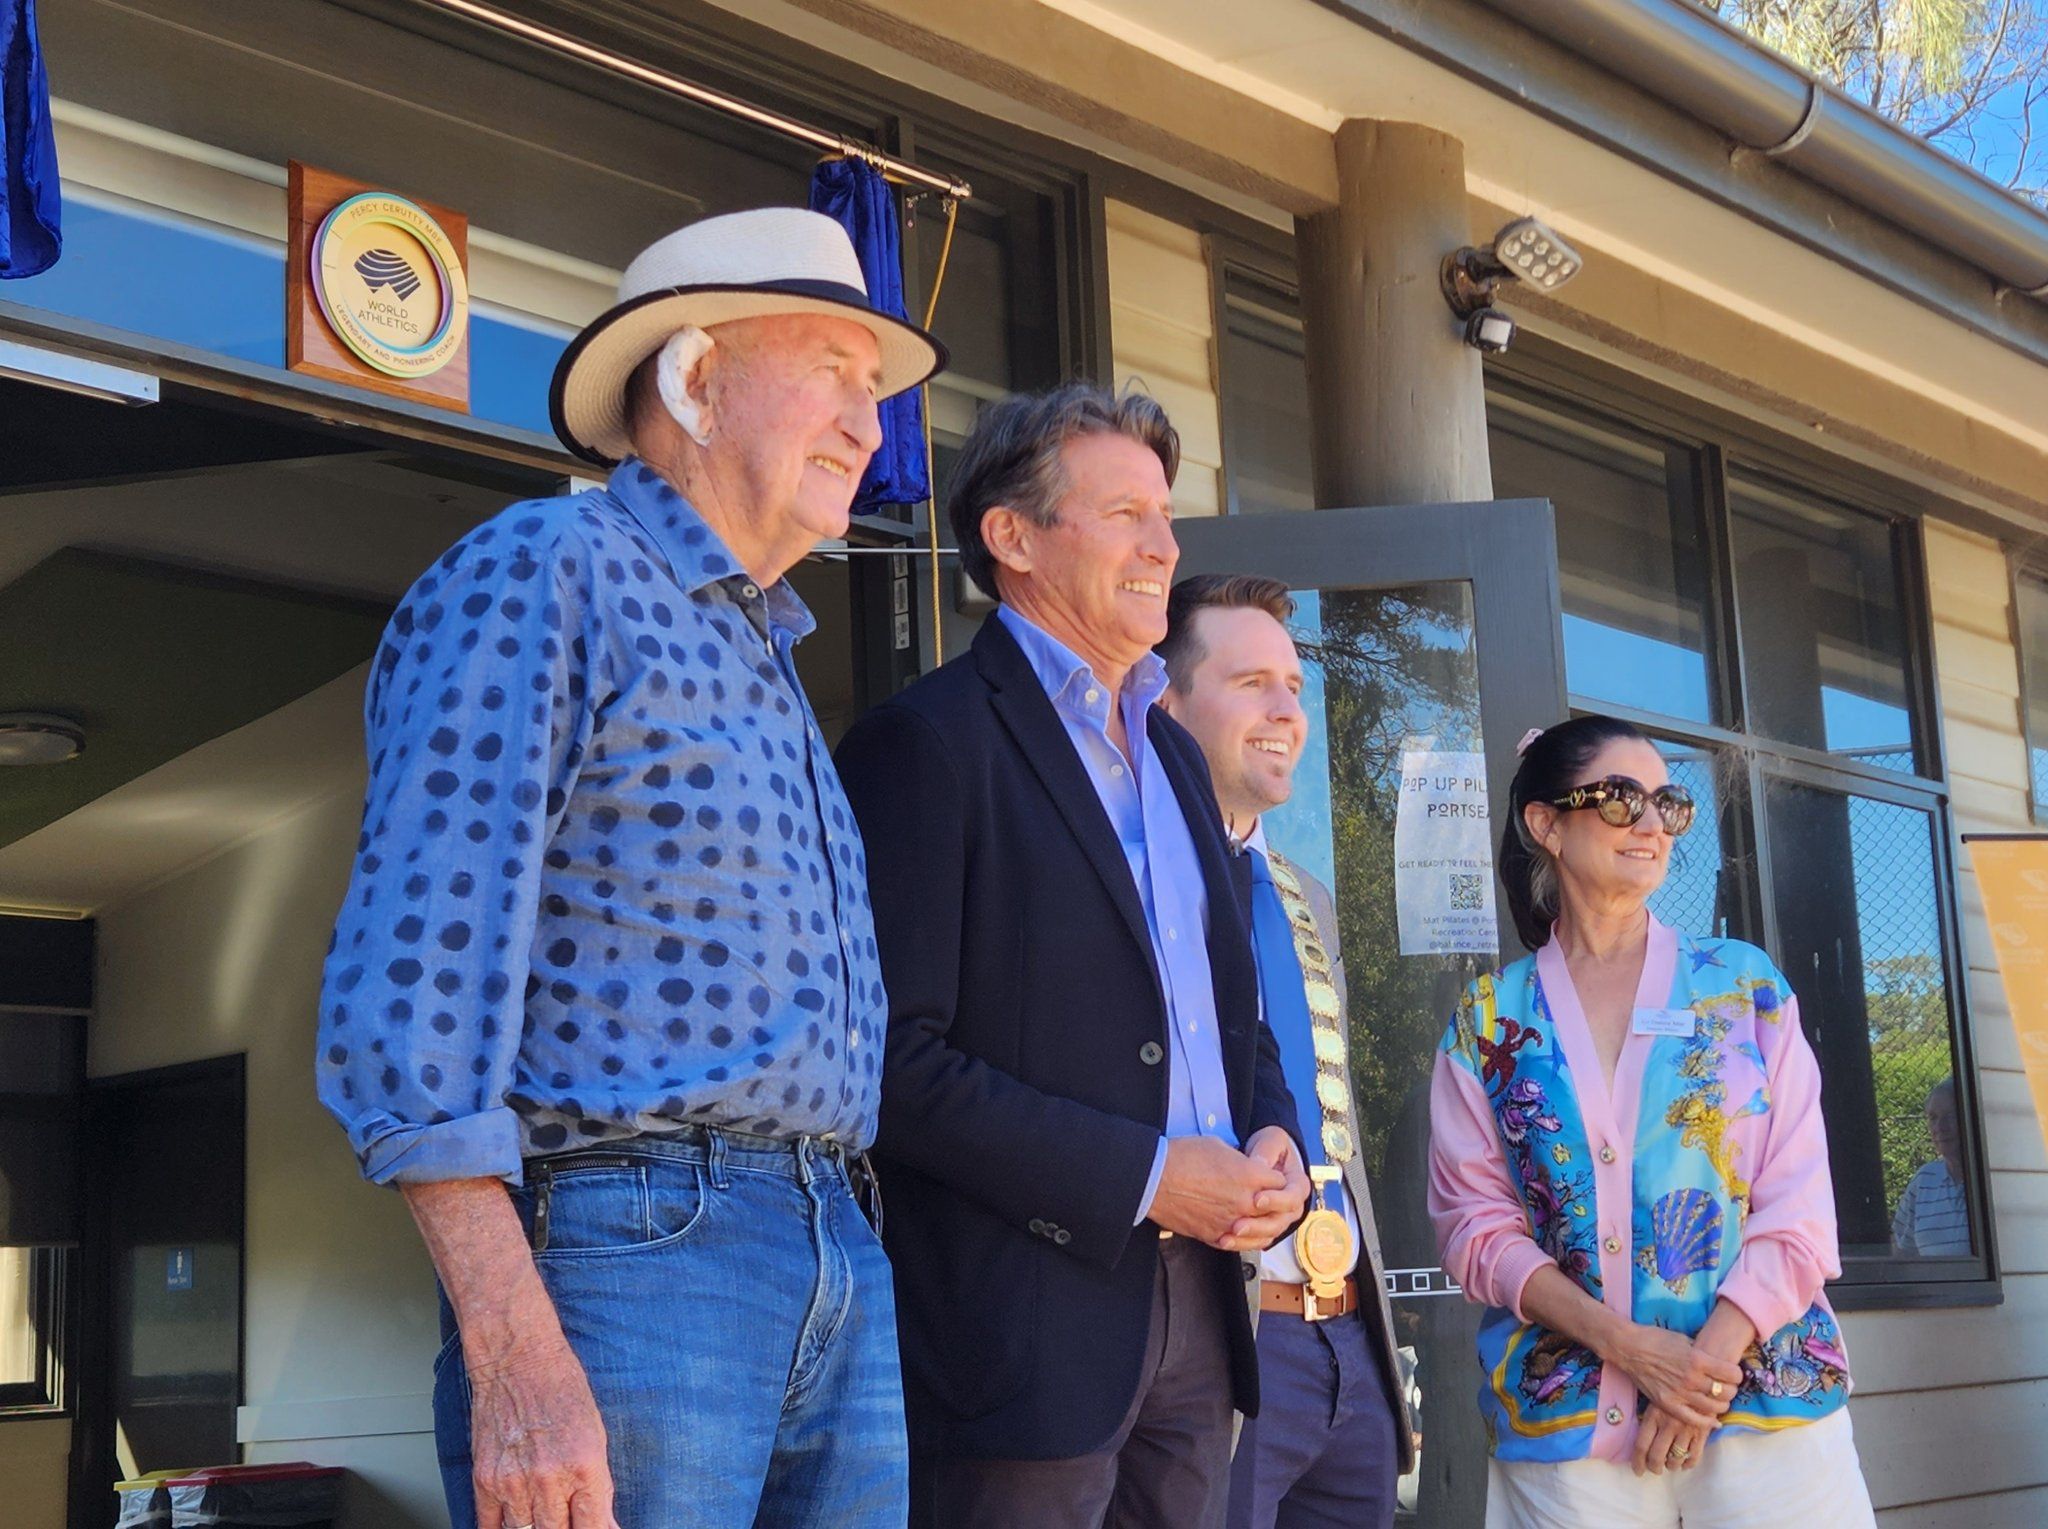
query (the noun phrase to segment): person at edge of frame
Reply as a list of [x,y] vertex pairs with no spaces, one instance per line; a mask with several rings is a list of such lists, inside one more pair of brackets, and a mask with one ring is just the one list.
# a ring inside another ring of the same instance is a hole
[[1673,930],[1648,910],[1697,808],[1651,739],[1623,719],[1587,713],[1524,735],[1496,870],[1527,955],[1468,985],[1443,1035],[1432,1076],[1429,1201],[1445,1268],[1479,1306],[1480,1405],[1490,1440],[1488,1529],[1554,1529],[1583,1523],[1637,1529],[1732,1529],[1764,1517],[1810,1529],[1871,1529],[1875,1522],[1849,1419],[1850,1361],[1824,1285],[1842,1272],[1819,1074],[1792,988],[1765,952],[1742,941]]
[[1230,854],[1200,749],[1156,703],[1166,683],[1156,654],[1178,552],[1170,517],[1179,438],[1155,401],[1079,382],[984,409],[954,469],[947,508],[966,574],[1000,601],[966,652],[871,711],[842,740],[837,759],[869,848],[876,921],[891,1006],[877,1162],[891,1198],[886,1234],[899,1292],[915,1523],[965,1529],[1209,1524],[1227,1492],[1233,1409],[1257,1411],[1257,1363],[1238,1253],[1265,1248],[1299,1217],[1307,1194],[1296,1113],[1270,1033],[1260,1022],[1240,860]]
[[365,703],[371,766],[360,844],[324,976],[318,1085],[372,1181],[400,1187],[430,1251],[445,1299],[433,1406],[444,1484],[456,1529],[583,1529],[903,1524],[906,1457],[892,1287],[881,1243],[863,1213],[886,1011],[858,834],[791,652],[815,622],[783,576],[819,541],[844,534],[855,488],[880,439],[877,403],[944,364],[936,340],[870,307],[855,251],[838,223],[794,208],[705,218],[655,243],[626,268],[615,305],[570,342],[554,377],[555,429],[578,457],[615,467],[603,488],[511,506],[464,537],[415,583],[389,624]]
[[1349,1076],[1346,995],[1334,897],[1325,885],[1268,845],[1264,815],[1288,801],[1311,723],[1301,703],[1303,668],[1287,626],[1295,605],[1284,582],[1256,575],[1198,575],[1176,583],[1169,600],[1167,635],[1158,648],[1169,682],[1161,705],[1196,739],[1205,756],[1227,831],[1250,865],[1253,888],[1252,931],[1265,1024],[1273,1031],[1302,1120],[1310,1170],[1325,1181],[1311,1203],[1337,1219],[1315,1218],[1259,1255],[1247,1280],[1258,1322],[1261,1413],[1242,1430],[1234,1458],[1227,1521],[1232,1529],[1387,1529],[1394,1520],[1397,1479],[1413,1466],[1416,1451],[1401,1373]]

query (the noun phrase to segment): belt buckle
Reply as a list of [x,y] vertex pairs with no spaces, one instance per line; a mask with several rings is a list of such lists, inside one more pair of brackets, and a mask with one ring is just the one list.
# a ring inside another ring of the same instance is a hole
[[[1343,1285],[1341,1279],[1332,1286],[1315,1281],[1304,1282],[1303,1288],[1303,1318],[1310,1323],[1318,1323],[1343,1315]],[[1325,1300],[1333,1302],[1333,1310],[1325,1311],[1321,1309],[1320,1303]]]

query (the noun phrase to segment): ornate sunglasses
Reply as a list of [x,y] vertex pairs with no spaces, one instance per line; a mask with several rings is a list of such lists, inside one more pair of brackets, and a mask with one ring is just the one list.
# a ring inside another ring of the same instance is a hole
[[1634,778],[1616,775],[1577,787],[1548,804],[1562,810],[1595,809],[1605,823],[1618,828],[1631,827],[1640,821],[1649,805],[1656,805],[1665,833],[1675,838],[1684,835],[1692,827],[1697,809],[1693,798],[1685,788],[1670,783],[1650,791]]

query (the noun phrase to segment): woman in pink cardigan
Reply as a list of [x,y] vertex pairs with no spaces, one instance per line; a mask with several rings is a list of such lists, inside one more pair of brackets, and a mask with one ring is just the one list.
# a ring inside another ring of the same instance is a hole
[[1638,1526],[1701,1529],[1769,1521],[1820,1529],[1874,1524],[1847,1416],[1848,1360],[1823,1285],[1840,1270],[1817,1069],[1788,984],[1762,951],[1738,941],[1700,938],[1664,927],[1646,909],[1695,810],[1648,739],[1628,723],[1588,715],[1529,736],[1514,784],[1499,870],[1519,932],[1536,953],[1472,984],[1462,998],[1434,1063],[1429,1202],[1445,1268],[1486,1311],[1480,1327],[1481,1404],[1493,1443],[1487,1524],[1525,1529]]

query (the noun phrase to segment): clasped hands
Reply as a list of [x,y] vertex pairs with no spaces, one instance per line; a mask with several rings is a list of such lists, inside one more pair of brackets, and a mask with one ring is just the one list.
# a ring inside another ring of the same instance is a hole
[[1310,1186],[1296,1143],[1280,1126],[1267,1126],[1252,1135],[1241,1151],[1216,1138],[1196,1136],[1169,1139],[1164,1166],[1148,1218],[1166,1230],[1232,1252],[1258,1252],[1272,1245],[1303,1213]]
[[1681,1334],[1653,1326],[1636,1325],[1625,1353],[1614,1356],[1618,1364],[1633,1378],[1650,1403],[1639,1420],[1632,1461],[1634,1472],[1660,1474],[1667,1468],[1690,1469],[1699,1463],[1707,1438],[1732,1404],[1743,1375],[1736,1362],[1716,1356]]

